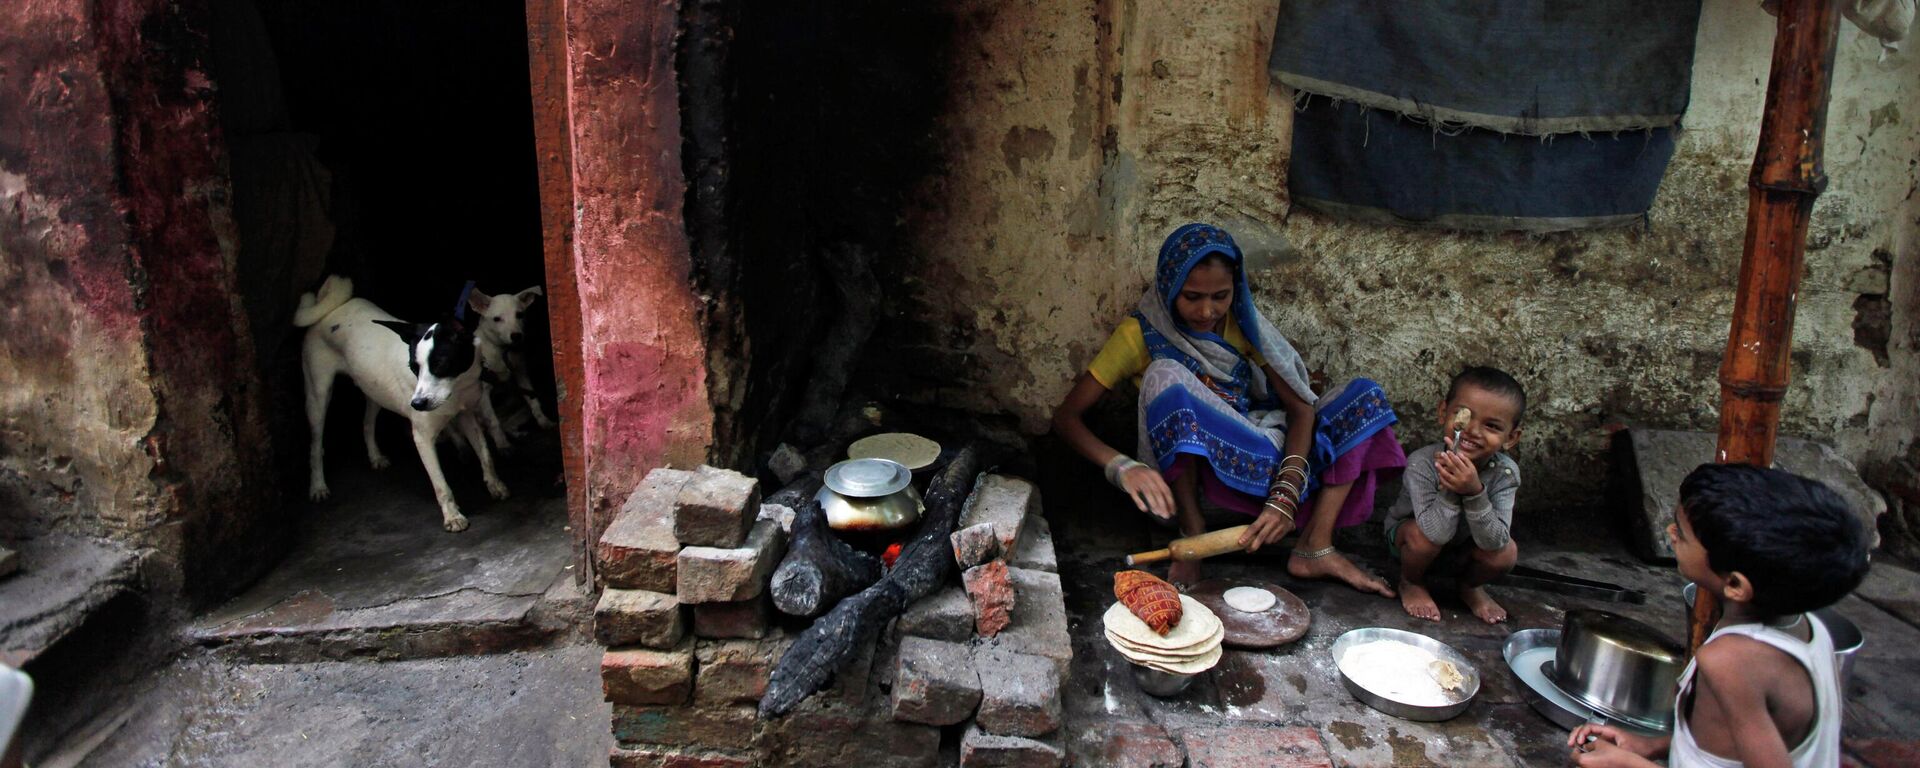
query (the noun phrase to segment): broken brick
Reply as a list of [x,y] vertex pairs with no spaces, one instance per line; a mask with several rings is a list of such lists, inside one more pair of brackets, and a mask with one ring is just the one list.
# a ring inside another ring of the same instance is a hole
[[594,611],[594,631],[596,640],[603,645],[611,647],[635,645],[658,649],[672,648],[679,643],[687,630],[682,606],[674,595],[651,591],[608,588],[603,593]]
[[996,560],[968,569],[963,575],[963,580],[972,605],[977,635],[992,638],[1009,624],[1016,601],[1015,589],[1009,575],[1009,569],[1003,561]]
[[1062,674],[1061,663],[1053,659],[988,646],[975,649],[973,659],[982,695],[975,719],[981,729],[991,734],[1036,737],[1054,732],[1060,727],[1062,710],[1061,693]]
[[680,544],[673,534],[673,513],[675,501],[682,487],[695,476],[692,472],[662,468],[651,471],[629,497],[595,546],[596,572],[606,587],[675,593]]
[[931,725],[950,725],[962,722],[972,715],[982,698],[981,680],[975,671],[969,648],[961,644],[908,636],[899,646],[891,696],[891,712],[894,719]]
[[610,649],[603,656],[601,667],[604,699],[610,702],[633,705],[662,704],[678,704],[687,701],[692,691],[694,667],[691,642],[683,642],[680,646],[667,651],[639,648]]
[[683,545],[728,548],[740,547],[758,515],[759,509],[758,481],[734,471],[703,466],[691,481],[682,486],[676,500],[673,516],[673,533]]

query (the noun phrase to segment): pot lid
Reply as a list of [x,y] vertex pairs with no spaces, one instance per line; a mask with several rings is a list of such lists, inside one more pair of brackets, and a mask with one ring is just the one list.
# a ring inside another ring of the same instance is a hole
[[833,465],[825,472],[824,483],[828,488],[844,496],[863,498],[885,496],[907,488],[911,481],[911,472],[898,462],[877,458],[861,458],[843,461]]

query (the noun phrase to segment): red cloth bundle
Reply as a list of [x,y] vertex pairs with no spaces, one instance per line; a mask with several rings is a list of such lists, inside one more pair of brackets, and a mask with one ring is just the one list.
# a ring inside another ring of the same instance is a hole
[[1119,601],[1156,633],[1164,636],[1182,620],[1182,607],[1178,592],[1171,584],[1144,571],[1129,570],[1116,573],[1114,581],[1114,592]]

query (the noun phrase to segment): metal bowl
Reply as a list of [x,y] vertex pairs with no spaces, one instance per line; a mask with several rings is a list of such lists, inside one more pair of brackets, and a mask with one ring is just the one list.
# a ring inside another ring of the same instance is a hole
[[1164,698],[1176,696],[1184,692],[1198,675],[1194,673],[1190,674],[1181,674],[1166,672],[1135,663],[1129,662],[1133,676],[1140,689],[1153,696]]
[[879,532],[895,531],[912,525],[919,520],[924,507],[920,493],[909,485],[885,496],[866,498],[844,496],[824,486],[817,492],[816,497],[827,519],[829,527],[837,531],[850,532],[870,531]]
[[901,463],[881,458],[857,458],[839,462],[828,468],[824,474],[823,482],[826,487],[845,497],[852,498],[876,498],[891,495],[911,486],[912,472]]
[[[1466,657],[1446,644],[1425,635],[1389,628],[1374,627],[1351,630],[1340,636],[1331,646],[1330,653],[1341,680],[1351,695],[1362,702],[1380,711],[1409,720],[1434,722],[1448,720],[1458,715],[1468,707],[1481,686],[1481,674]],[[1438,658],[1452,663],[1465,676],[1464,691],[1454,703],[1440,706],[1412,704],[1391,699],[1364,688],[1348,676],[1338,663],[1349,649],[1358,645],[1379,640],[1393,640],[1426,650]]]
[[1594,610],[1574,610],[1566,614],[1554,660],[1553,681],[1563,691],[1600,714],[1610,718],[1659,729],[1670,728],[1678,678],[1686,662],[1684,648],[1651,626],[1613,613]]
[[[1845,688],[1850,681],[1854,659],[1864,644],[1864,636],[1858,626],[1830,606],[1813,611],[1809,614],[1825,627],[1832,640],[1836,665],[1839,672],[1841,689]],[[1689,583],[1683,587],[1683,600],[1689,616],[1692,610],[1698,584]]]

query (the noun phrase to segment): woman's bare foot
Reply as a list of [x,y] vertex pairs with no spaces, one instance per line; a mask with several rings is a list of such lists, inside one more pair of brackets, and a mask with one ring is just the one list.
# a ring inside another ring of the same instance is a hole
[[1201,576],[1201,563],[1197,560],[1174,560],[1169,567],[1167,580],[1176,585],[1184,587],[1193,585],[1199,581]]
[[1438,606],[1425,586],[1402,580],[1400,586],[1401,598],[1405,611],[1412,617],[1438,622],[1442,618]]
[[1460,596],[1472,613],[1486,623],[1493,624],[1505,622],[1508,618],[1506,610],[1492,599],[1483,587],[1461,588]]
[[1387,597],[1392,597],[1396,594],[1385,581],[1370,574],[1356,565],[1339,552],[1333,552],[1317,558],[1305,558],[1295,555],[1288,558],[1287,571],[1293,577],[1303,579],[1334,579],[1345,583],[1359,591],[1375,593]]

